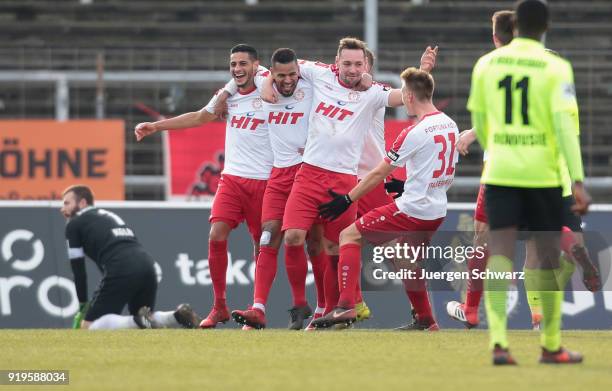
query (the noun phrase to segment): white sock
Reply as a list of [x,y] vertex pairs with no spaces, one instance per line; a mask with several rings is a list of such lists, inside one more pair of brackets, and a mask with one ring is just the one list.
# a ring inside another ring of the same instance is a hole
[[92,330],[103,330],[126,329],[139,329],[138,325],[134,321],[132,316],[126,316],[114,314],[107,314],[97,319],[91,323],[89,329]]
[[156,325],[156,327],[171,328],[178,328],[182,327],[177,321],[174,315],[174,311],[156,311],[152,313],[152,320]]
[[265,305],[260,303],[254,303],[252,307],[254,309],[258,309],[265,313]]
[[321,314],[325,312],[325,308],[322,308],[317,306],[314,312],[316,314]]

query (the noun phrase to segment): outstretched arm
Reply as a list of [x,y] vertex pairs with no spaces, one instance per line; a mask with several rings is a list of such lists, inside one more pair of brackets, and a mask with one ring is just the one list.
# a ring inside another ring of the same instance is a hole
[[215,114],[209,112],[203,107],[200,111],[186,113],[172,118],[154,122],[148,122],[140,123],[136,126],[134,131],[137,141],[141,141],[145,137],[162,130],[168,130],[181,129],[199,126],[205,123],[211,122],[218,118]]

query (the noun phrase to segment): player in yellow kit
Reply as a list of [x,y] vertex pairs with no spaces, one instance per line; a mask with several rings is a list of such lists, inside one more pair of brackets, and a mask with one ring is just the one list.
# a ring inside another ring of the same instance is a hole
[[568,61],[546,51],[540,41],[548,26],[548,6],[539,0],[523,0],[515,9],[518,35],[511,43],[480,58],[473,69],[471,92],[468,105],[479,142],[488,153],[489,157],[481,180],[486,186],[485,195],[491,233],[489,242],[490,248],[489,270],[498,273],[498,278],[485,281],[485,299],[494,364],[516,364],[508,349],[506,310],[506,291],[510,281],[502,276],[511,271],[518,227],[526,227],[536,242],[537,254],[537,277],[526,281],[527,288],[540,291],[543,320],[541,340],[542,352],[540,363],[576,363],[582,361],[582,355],[562,349],[560,342],[561,303],[562,297],[555,275],[559,258],[559,238],[562,225],[562,160],[566,162],[572,184],[572,192],[576,201],[573,210],[581,215],[587,212],[590,198],[582,183],[584,175],[574,117],[576,102],[572,68]]

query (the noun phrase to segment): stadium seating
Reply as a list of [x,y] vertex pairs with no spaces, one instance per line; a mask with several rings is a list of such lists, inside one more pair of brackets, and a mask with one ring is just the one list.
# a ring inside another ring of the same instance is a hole
[[[95,70],[97,53],[104,53],[105,70],[151,71],[164,70],[226,70],[228,48],[237,42],[248,42],[259,48],[265,60],[276,47],[287,46],[296,49],[301,57],[332,61],[338,38],[348,35],[363,36],[363,9],[361,1],[323,0],[295,1],[261,0],[257,6],[247,6],[243,0],[209,1],[180,0],[170,1],[153,0],[145,1],[94,0],[91,5],[82,5],[78,1],[4,0],[0,4],[0,70],[54,70],[58,71]],[[512,1],[430,1],[426,6],[413,6],[410,1],[379,0],[379,71],[398,73],[406,65],[416,64],[423,48],[428,44],[440,45],[440,53],[436,71],[437,99],[449,101],[445,111],[456,119],[462,128],[469,127],[469,117],[465,105],[469,89],[470,72],[476,58],[491,48],[490,17],[494,11],[512,7]],[[607,127],[612,121],[612,73],[609,64],[612,59],[612,9],[607,1],[559,1],[550,1],[553,21],[546,44],[570,59],[574,66],[581,113],[582,137],[585,165],[589,176],[611,176],[612,136]],[[142,102],[166,115],[199,109],[208,99],[216,85],[127,83],[106,85],[106,115],[126,119],[128,129],[149,117],[134,107],[135,102]],[[54,85],[15,80],[2,83],[0,95],[0,118],[37,118],[54,116]],[[126,162],[128,175],[161,175],[163,168],[160,138],[152,138],[136,145],[130,132],[126,132],[127,147]],[[72,85],[71,90],[71,117],[92,118],[95,112],[95,88],[91,85]],[[463,163],[457,175],[476,176],[481,170],[479,147],[475,145],[472,153]],[[164,192],[129,188],[127,198],[162,198]],[[474,195],[451,192],[453,200],[471,200]],[[180,93],[173,112],[167,103],[169,97],[176,96],[177,87]]]

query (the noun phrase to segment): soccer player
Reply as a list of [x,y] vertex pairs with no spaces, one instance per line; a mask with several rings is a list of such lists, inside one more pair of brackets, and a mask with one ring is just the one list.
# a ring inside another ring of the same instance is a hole
[[[542,352],[540,363],[582,363],[582,355],[562,348],[560,339],[561,307],[563,292],[559,290],[555,274],[559,259],[559,237],[562,225],[561,155],[567,164],[575,202],[572,210],[579,214],[587,213],[590,200],[582,182],[584,176],[575,122],[572,117],[576,102],[572,68],[567,61],[546,51],[540,41],[548,26],[548,6],[539,0],[522,0],[516,7],[517,36],[511,43],[480,58],[474,68],[468,105],[478,140],[489,155],[480,181],[486,185],[485,196],[490,230],[488,271],[502,273],[511,272],[518,226],[525,226],[534,236],[539,264],[537,278],[526,281],[527,289],[540,291],[543,320],[541,338]],[[503,278],[485,280],[485,300],[494,365],[512,365],[517,363],[508,350],[506,308],[506,292],[509,281]]]
[[[286,203],[294,181],[295,175],[302,163],[302,157],[308,133],[308,123],[313,95],[312,84],[299,77],[298,59],[294,51],[288,48],[279,48],[272,54],[270,74],[274,81],[274,90],[280,94],[280,98],[274,103],[263,102],[263,108],[267,119],[274,160],[272,171],[266,187],[262,209],[262,234],[260,242],[260,250],[256,265],[254,297],[253,305],[245,310],[234,310],[231,315],[238,323],[258,329],[266,327],[265,307],[277,270],[277,256],[282,240],[281,226]],[[317,288],[317,305],[315,316],[322,314],[325,306],[325,298],[323,290],[323,282],[325,267],[327,263],[321,242],[322,230],[320,225],[314,225],[307,236],[307,247]],[[298,308],[294,307],[290,310],[291,318],[289,328],[299,330],[304,325],[295,315]],[[255,81],[259,88],[268,76],[268,72],[257,74]],[[226,85],[226,90],[232,96],[235,92],[231,82]]]
[[[155,304],[157,285],[157,278],[153,260],[138,241],[133,231],[117,214],[94,206],[94,195],[89,187],[82,185],[74,185],[64,191],[61,212],[68,221],[65,230],[68,247],[68,252],[80,307],[74,319],[73,328],[81,328],[95,330],[102,329],[149,328],[178,327],[195,328],[200,320],[188,304],[180,304],[175,311],[152,311]],[[92,300],[88,303],[87,280],[85,262],[85,255],[93,260],[104,275]],[[127,316],[120,315],[126,305],[131,315]]]
[[[219,323],[227,322],[230,316],[226,302],[227,240],[231,231],[245,220],[253,240],[255,258],[259,252],[259,243],[261,235],[261,216],[263,199],[267,181],[272,167],[273,158],[268,131],[267,117],[263,110],[263,103],[254,83],[254,76],[258,69],[259,63],[257,51],[249,45],[239,44],[232,48],[230,54],[230,72],[240,91],[228,99],[228,114],[226,127],[225,156],[223,171],[213,203],[210,219],[211,225],[209,237],[209,264],[214,294],[214,305],[208,316],[200,324],[200,328],[214,328]],[[153,123],[141,123],[136,126],[135,131],[138,140],[160,130],[181,129],[198,126],[218,118],[214,110],[219,93],[218,92],[203,109]]]
[[[433,105],[434,78],[428,73],[414,68],[408,68],[402,72],[402,98],[407,111],[417,116],[418,123],[402,131],[382,162],[348,193],[334,194],[334,200],[319,206],[321,216],[332,220],[342,216],[352,205],[377,186],[398,167],[404,166],[409,176],[402,194],[396,201],[370,211],[342,231],[340,235],[340,261],[338,267],[338,279],[340,283],[340,298],[337,307],[327,315],[313,322],[316,328],[326,328],[339,323],[352,323],[355,319],[355,286],[360,275],[362,238],[378,244],[409,235],[408,244],[426,246],[446,215],[447,203],[446,192],[453,180],[457,158],[454,147],[458,134],[457,124]],[[407,283],[417,288],[408,290],[416,315],[415,330],[437,330],[438,326],[434,319],[428,300],[423,300],[421,296],[428,296],[424,280],[417,279]]]
[[[306,317],[308,307],[303,293],[307,267],[303,246],[307,231],[318,218],[318,205],[330,199],[328,190],[347,191],[355,185],[358,164],[366,134],[377,110],[387,105],[392,106],[401,106],[401,93],[376,83],[365,91],[356,91],[366,69],[365,43],[355,38],[343,38],[340,42],[334,65],[304,62],[300,64],[300,75],[313,83],[314,97],[309,122],[308,137],[302,165],[298,172],[286,206],[283,225],[287,271],[295,303],[303,310],[297,315]],[[334,295],[336,288],[337,247],[339,232],[354,220],[357,207],[353,207],[345,216],[338,220],[324,225],[324,242],[330,261],[327,267],[325,283],[326,307],[335,300]]]
[[[598,270],[592,262],[584,245],[580,217],[574,214],[571,210],[574,200],[571,194],[571,181],[566,167],[562,170],[563,198],[563,231],[561,243],[563,252],[560,260],[559,287],[565,287],[575,269],[575,263],[579,264],[583,270],[583,281],[589,290],[596,291],[600,289],[600,283]],[[478,309],[482,294],[483,283],[481,279],[470,279],[467,287],[465,304],[453,300],[447,304],[447,312],[450,317],[461,322],[468,328],[476,327],[479,323]],[[493,13],[493,40],[496,48],[507,44],[513,39],[514,21],[514,12],[506,10]],[[474,246],[486,246],[488,228],[484,197],[484,185],[480,185],[474,217]],[[526,291],[527,299],[532,315],[532,325],[534,329],[539,329],[542,316],[539,301],[538,291]],[[475,130],[471,129],[461,133],[457,145],[457,150],[464,156],[469,153],[468,147],[476,140]],[[524,270],[527,276],[534,273],[530,266],[534,264],[535,248],[532,242],[528,244],[526,263]],[[486,267],[487,254],[485,257],[475,257],[468,260],[468,268],[470,272],[475,269],[482,270]],[[579,133],[578,109],[576,105],[573,117],[576,122],[576,129]],[[548,49],[550,53],[557,54]]]

